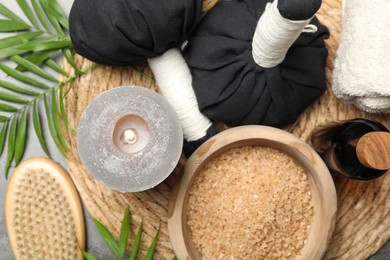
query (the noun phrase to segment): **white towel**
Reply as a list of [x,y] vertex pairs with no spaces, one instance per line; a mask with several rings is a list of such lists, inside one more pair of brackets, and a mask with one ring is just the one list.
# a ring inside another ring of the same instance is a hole
[[390,113],[390,0],[344,0],[343,3],[344,8],[342,30],[333,73],[333,90],[336,96],[346,102],[351,103],[363,110],[374,113],[379,112]]

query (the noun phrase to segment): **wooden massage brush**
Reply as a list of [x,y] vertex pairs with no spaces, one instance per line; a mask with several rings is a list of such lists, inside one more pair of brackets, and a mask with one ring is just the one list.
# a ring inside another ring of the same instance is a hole
[[12,250],[16,259],[83,259],[80,248],[85,248],[85,227],[82,208],[77,192],[73,184],[71,179],[63,169],[56,163],[50,159],[42,158],[33,158],[25,161],[18,166],[10,179],[6,193],[5,202],[5,216],[7,232]]

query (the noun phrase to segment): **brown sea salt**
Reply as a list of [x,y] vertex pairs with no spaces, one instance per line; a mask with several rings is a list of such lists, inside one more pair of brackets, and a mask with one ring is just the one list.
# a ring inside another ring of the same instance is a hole
[[296,163],[290,156],[278,150],[267,147],[256,146],[250,147],[234,148],[217,156],[205,165],[197,176],[190,190],[187,212],[187,224],[189,228],[194,246],[204,259],[293,259],[299,255],[307,239],[313,217],[313,205],[307,176],[303,168]]

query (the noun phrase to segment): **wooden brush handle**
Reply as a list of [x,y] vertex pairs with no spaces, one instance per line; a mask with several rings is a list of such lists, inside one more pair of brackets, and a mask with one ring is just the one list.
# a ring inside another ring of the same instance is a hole
[[362,136],[359,140],[357,144],[356,150],[357,156],[360,162],[366,167],[381,170],[385,170],[390,169],[390,133],[386,132],[371,132]]

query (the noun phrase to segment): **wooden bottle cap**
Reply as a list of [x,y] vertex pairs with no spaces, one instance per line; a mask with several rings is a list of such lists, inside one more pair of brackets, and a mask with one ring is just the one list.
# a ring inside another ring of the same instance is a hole
[[356,149],[357,156],[360,162],[366,167],[381,170],[385,170],[390,169],[390,133],[386,132],[371,132],[362,136],[359,140],[357,144]]

